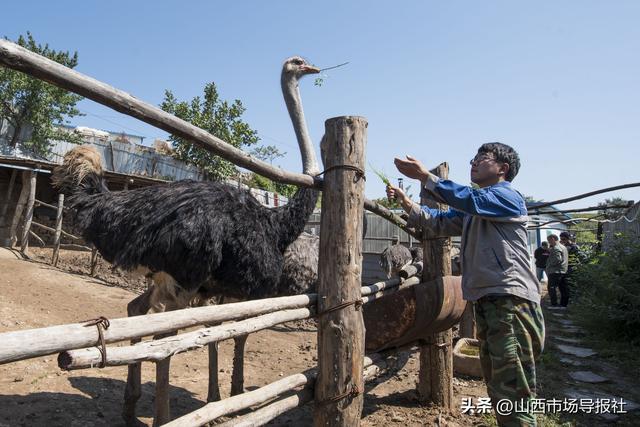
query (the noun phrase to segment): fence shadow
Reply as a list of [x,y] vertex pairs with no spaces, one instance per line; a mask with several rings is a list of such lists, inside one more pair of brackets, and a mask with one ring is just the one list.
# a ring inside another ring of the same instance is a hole
[[[0,395],[0,427],[19,425],[42,427],[59,426],[125,426],[121,416],[125,381],[99,377],[73,377],[68,379],[72,387],[81,392],[81,394],[51,391],[32,391],[28,395],[8,394]],[[192,392],[180,387],[170,386],[171,414],[173,419],[193,411],[203,406],[206,403],[195,398]],[[136,415],[150,424],[153,416],[153,397],[155,393],[155,382],[142,383],[142,396],[138,403]],[[147,425],[145,421],[139,425]],[[38,386],[34,383],[34,390]]]

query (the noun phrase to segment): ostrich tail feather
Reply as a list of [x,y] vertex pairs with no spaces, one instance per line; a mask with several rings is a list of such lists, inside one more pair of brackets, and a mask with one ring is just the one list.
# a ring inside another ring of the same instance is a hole
[[[65,154],[61,165],[54,168],[52,179],[53,186],[63,193],[68,195],[76,192],[82,187],[93,192],[101,192],[99,184],[103,174],[100,155],[95,147],[87,145],[82,145],[72,149]],[[97,179],[87,179],[87,177],[99,178]]]

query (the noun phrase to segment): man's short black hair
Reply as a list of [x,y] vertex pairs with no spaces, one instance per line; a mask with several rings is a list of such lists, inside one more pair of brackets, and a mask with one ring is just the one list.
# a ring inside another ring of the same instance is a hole
[[499,142],[484,143],[478,150],[478,154],[491,153],[498,162],[509,164],[509,170],[504,178],[510,182],[514,179],[518,172],[520,167],[520,161],[518,153],[510,146]]
[[560,233],[560,238],[566,238],[568,240],[572,240],[572,237],[570,233],[565,231],[564,231]]

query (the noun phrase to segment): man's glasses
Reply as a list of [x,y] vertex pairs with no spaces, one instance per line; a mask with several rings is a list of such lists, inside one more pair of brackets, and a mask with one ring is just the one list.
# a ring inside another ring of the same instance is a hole
[[490,155],[486,154],[476,155],[473,159],[470,160],[470,165],[479,164],[485,161],[496,160]]

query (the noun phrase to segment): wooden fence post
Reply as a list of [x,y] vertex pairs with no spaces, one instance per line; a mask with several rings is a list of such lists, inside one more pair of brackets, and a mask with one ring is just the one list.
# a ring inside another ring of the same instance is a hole
[[21,175],[21,190],[14,212],[10,227],[9,235],[10,241],[10,246],[14,246],[17,242],[17,233],[18,225],[22,216],[24,209],[26,205],[29,194],[29,171],[23,171]]
[[51,264],[56,268],[59,257],[59,254],[61,237],[63,217],[64,203],[64,194],[59,194],[58,198],[58,202],[56,218],[56,222],[54,238],[54,247]]
[[[156,427],[167,423],[171,420],[170,409],[170,369],[171,357],[168,357],[160,361],[156,362],[156,378],[154,402],[154,413],[153,426]],[[177,331],[164,334],[155,335],[152,339],[157,340],[167,337],[177,335]]]
[[[420,365],[419,378],[417,386],[419,399],[424,403],[429,402],[434,404],[447,411],[452,411],[454,407],[453,390],[453,374],[452,329],[436,333],[430,336],[420,348]],[[434,279],[451,274],[451,261],[450,256],[451,238],[439,238],[435,239],[423,239],[424,258],[423,283]],[[431,172],[442,178],[448,178],[448,166],[445,162]],[[446,205],[423,199],[421,202],[433,208],[446,209]]]
[[8,207],[11,201],[11,197],[13,192],[13,189],[18,171],[15,169],[13,169],[11,175],[4,202],[0,208],[0,225],[5,226],[7,223],[6,216],[8,209]]
[[36,188],[37,177],[37,173],[34,171],[30,171],[28,183],[29,189],[27,202],[24,222],[23,224],[21,240],[21,252],[25,255],[28,248],[29,231],[30,231],[34,208]]
[[361,117],[337,117],[326,121],[322,149],[325,172],[320,233],[318,300],[319,323],[318,328],[318,378],[315,389],[314,426],[359,426],[364,396],[363,367],[364,345],[364,325],[360,303],[360,290],[362,255],[362,223],[364,195],[364,164],[367,121]]

